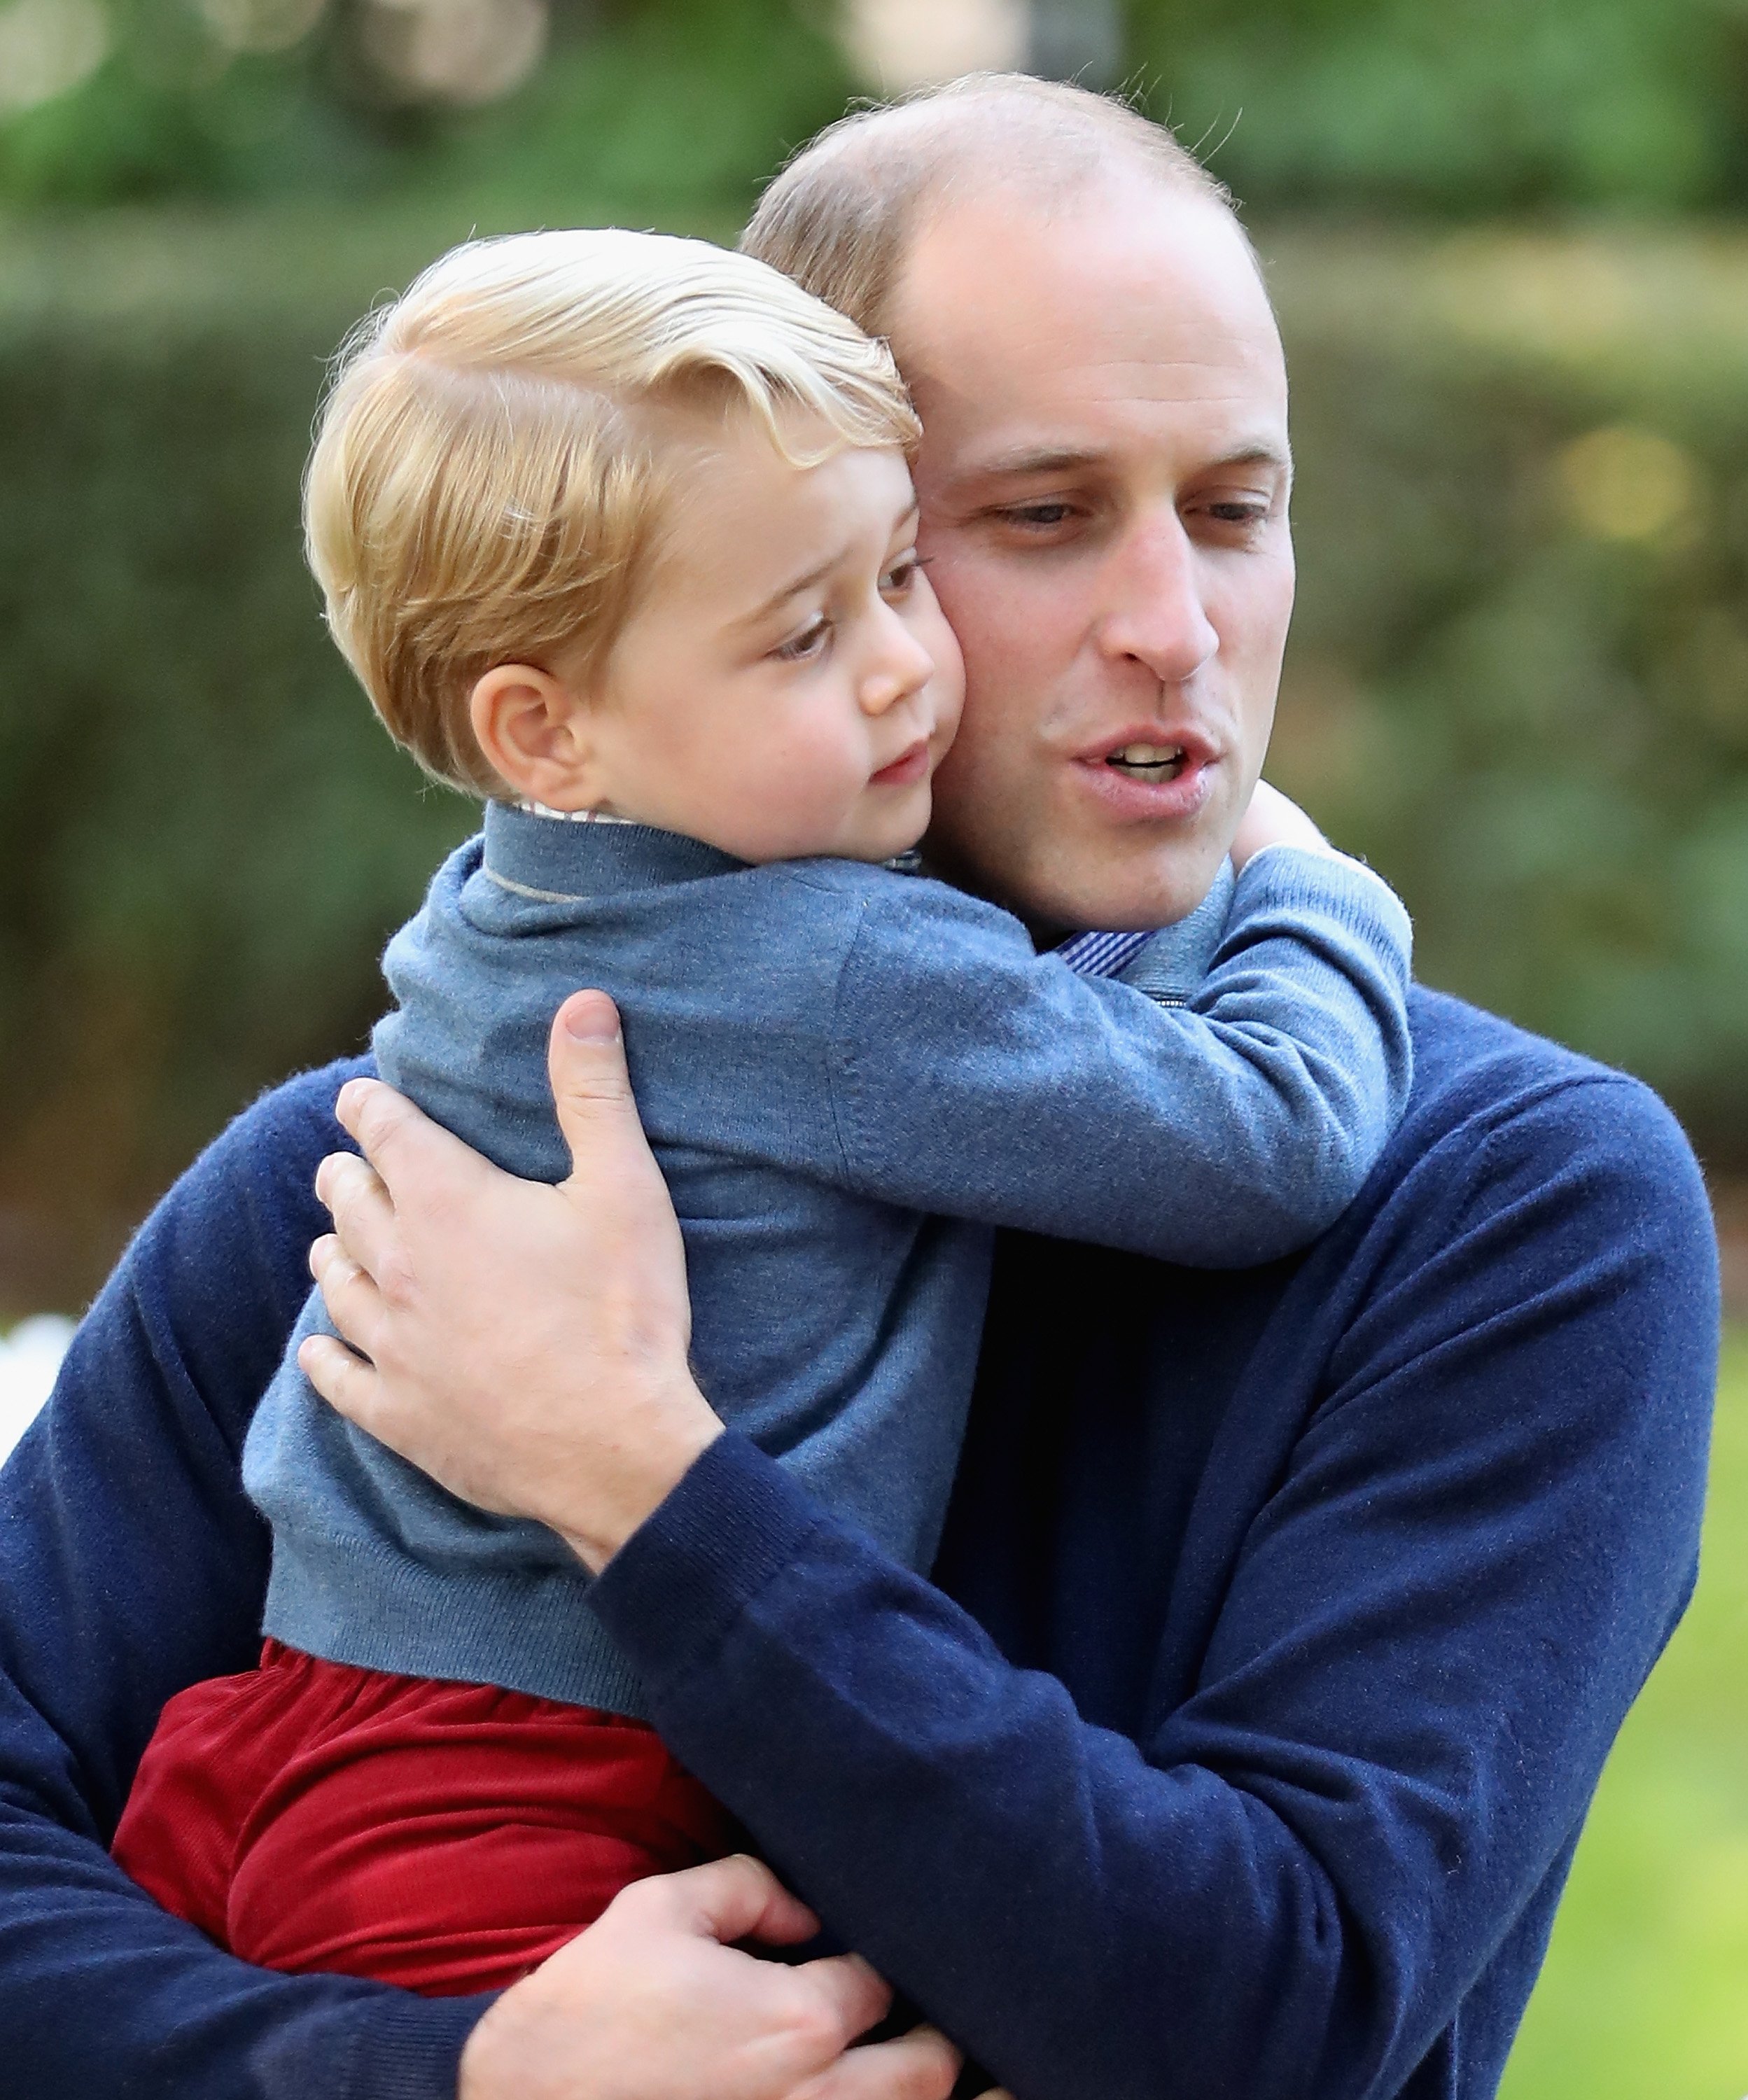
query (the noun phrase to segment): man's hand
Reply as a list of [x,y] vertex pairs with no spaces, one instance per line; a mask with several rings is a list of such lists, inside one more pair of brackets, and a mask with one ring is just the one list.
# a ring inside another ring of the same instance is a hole
[[1259,779],[1244,817],[1241,820],[1229,853],[1235,871],[1267,846],[1287,844],[1314,851],[1335,851],[1310,817],[1278,791]]
[[797,1944],[818,1931],[818,1920],[757,1860],[739,1856],[635,1883],[621,1892],[598,1921],[497,2001],[470,2036],[461,2058],[457,2100],[947,2100],[958,2071],[959,2055],[934,2030],[920,2029],[893,2041],[851,2050],[849,2045],[885,2013],[891,1991],[859,1957],[844,1956],[789,1967],[761,1961],[728,1943],[751,1938],[772,1945]]
[[678,1223],[631,1100],[616,1008],[603,993],[575,993],[554,1017],[549,1057],[558,1122],[573,1156],[572,1177],[554,1188],[501,1172],[382,1083],[355,1080],[341,1092],[336,1112],[365,1155],[335,1154],[323,1162],[316,1185],[336,1227],[311,1248],[311,1264],[331,1319],[351,1349],[328,1336],[306,1339],[298,1361],[318,1392],[347,1418],[476,1507],[546,1523],[597,1572],[722,1429],[687,1370],[690,1312]]

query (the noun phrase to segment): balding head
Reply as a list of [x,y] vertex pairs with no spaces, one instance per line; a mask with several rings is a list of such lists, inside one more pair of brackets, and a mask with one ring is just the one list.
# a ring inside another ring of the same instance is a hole
[[945,208],[998,189],[1010,199],[1017,191],[1045,209],[1113,175],[1153,182],[1231,214],[1230,195],[1166,131],[1119,99],[1017,73],[973,75],[899,103],[852,114],[820,134],[769,186],[741,239],[740,248],[784,272],[874,336],[889,333],[891,297],[917,229]]

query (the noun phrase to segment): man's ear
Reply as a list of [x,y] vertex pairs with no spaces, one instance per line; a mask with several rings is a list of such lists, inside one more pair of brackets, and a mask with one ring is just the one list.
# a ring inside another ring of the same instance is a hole
[[470,718],[475,739],[490,765],[520,796],[554,809],[569,810],[594,807],[604,797],[587,702],[574,687],[545,671],[523,664],[496,666],[477,680],[470,697]]

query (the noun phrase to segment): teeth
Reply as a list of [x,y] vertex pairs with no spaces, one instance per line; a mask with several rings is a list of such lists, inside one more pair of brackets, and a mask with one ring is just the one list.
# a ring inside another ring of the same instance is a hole
[[1180,769],[1185,756],[1182,747],[1134,743],[1111,754],[1106,762],[1151,784],[1160,784]]
[[1117,762],[1128,765],[1148,766],[1170,762],[1182,758],[1182,748],[1140,743],[1132,743],[1113,755]]

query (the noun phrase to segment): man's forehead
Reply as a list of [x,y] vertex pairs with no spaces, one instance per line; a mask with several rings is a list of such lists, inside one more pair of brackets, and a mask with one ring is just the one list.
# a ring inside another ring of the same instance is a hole
[[947,392],[996,406],[1010,394],[1071,407],[1074,398],[1169,401],[1228,392],[1251,398],[1260,412],[1284,400],[1284,367],[1272,313],[1242,232],[1221,205],[1159,185],[1113,181],[1085,189],[1052,214],[1026,212],[1022,194],[1009,201],[982,195],[942,208],[919,228],[894,290],[892,344],[927,419],[929,395]]

